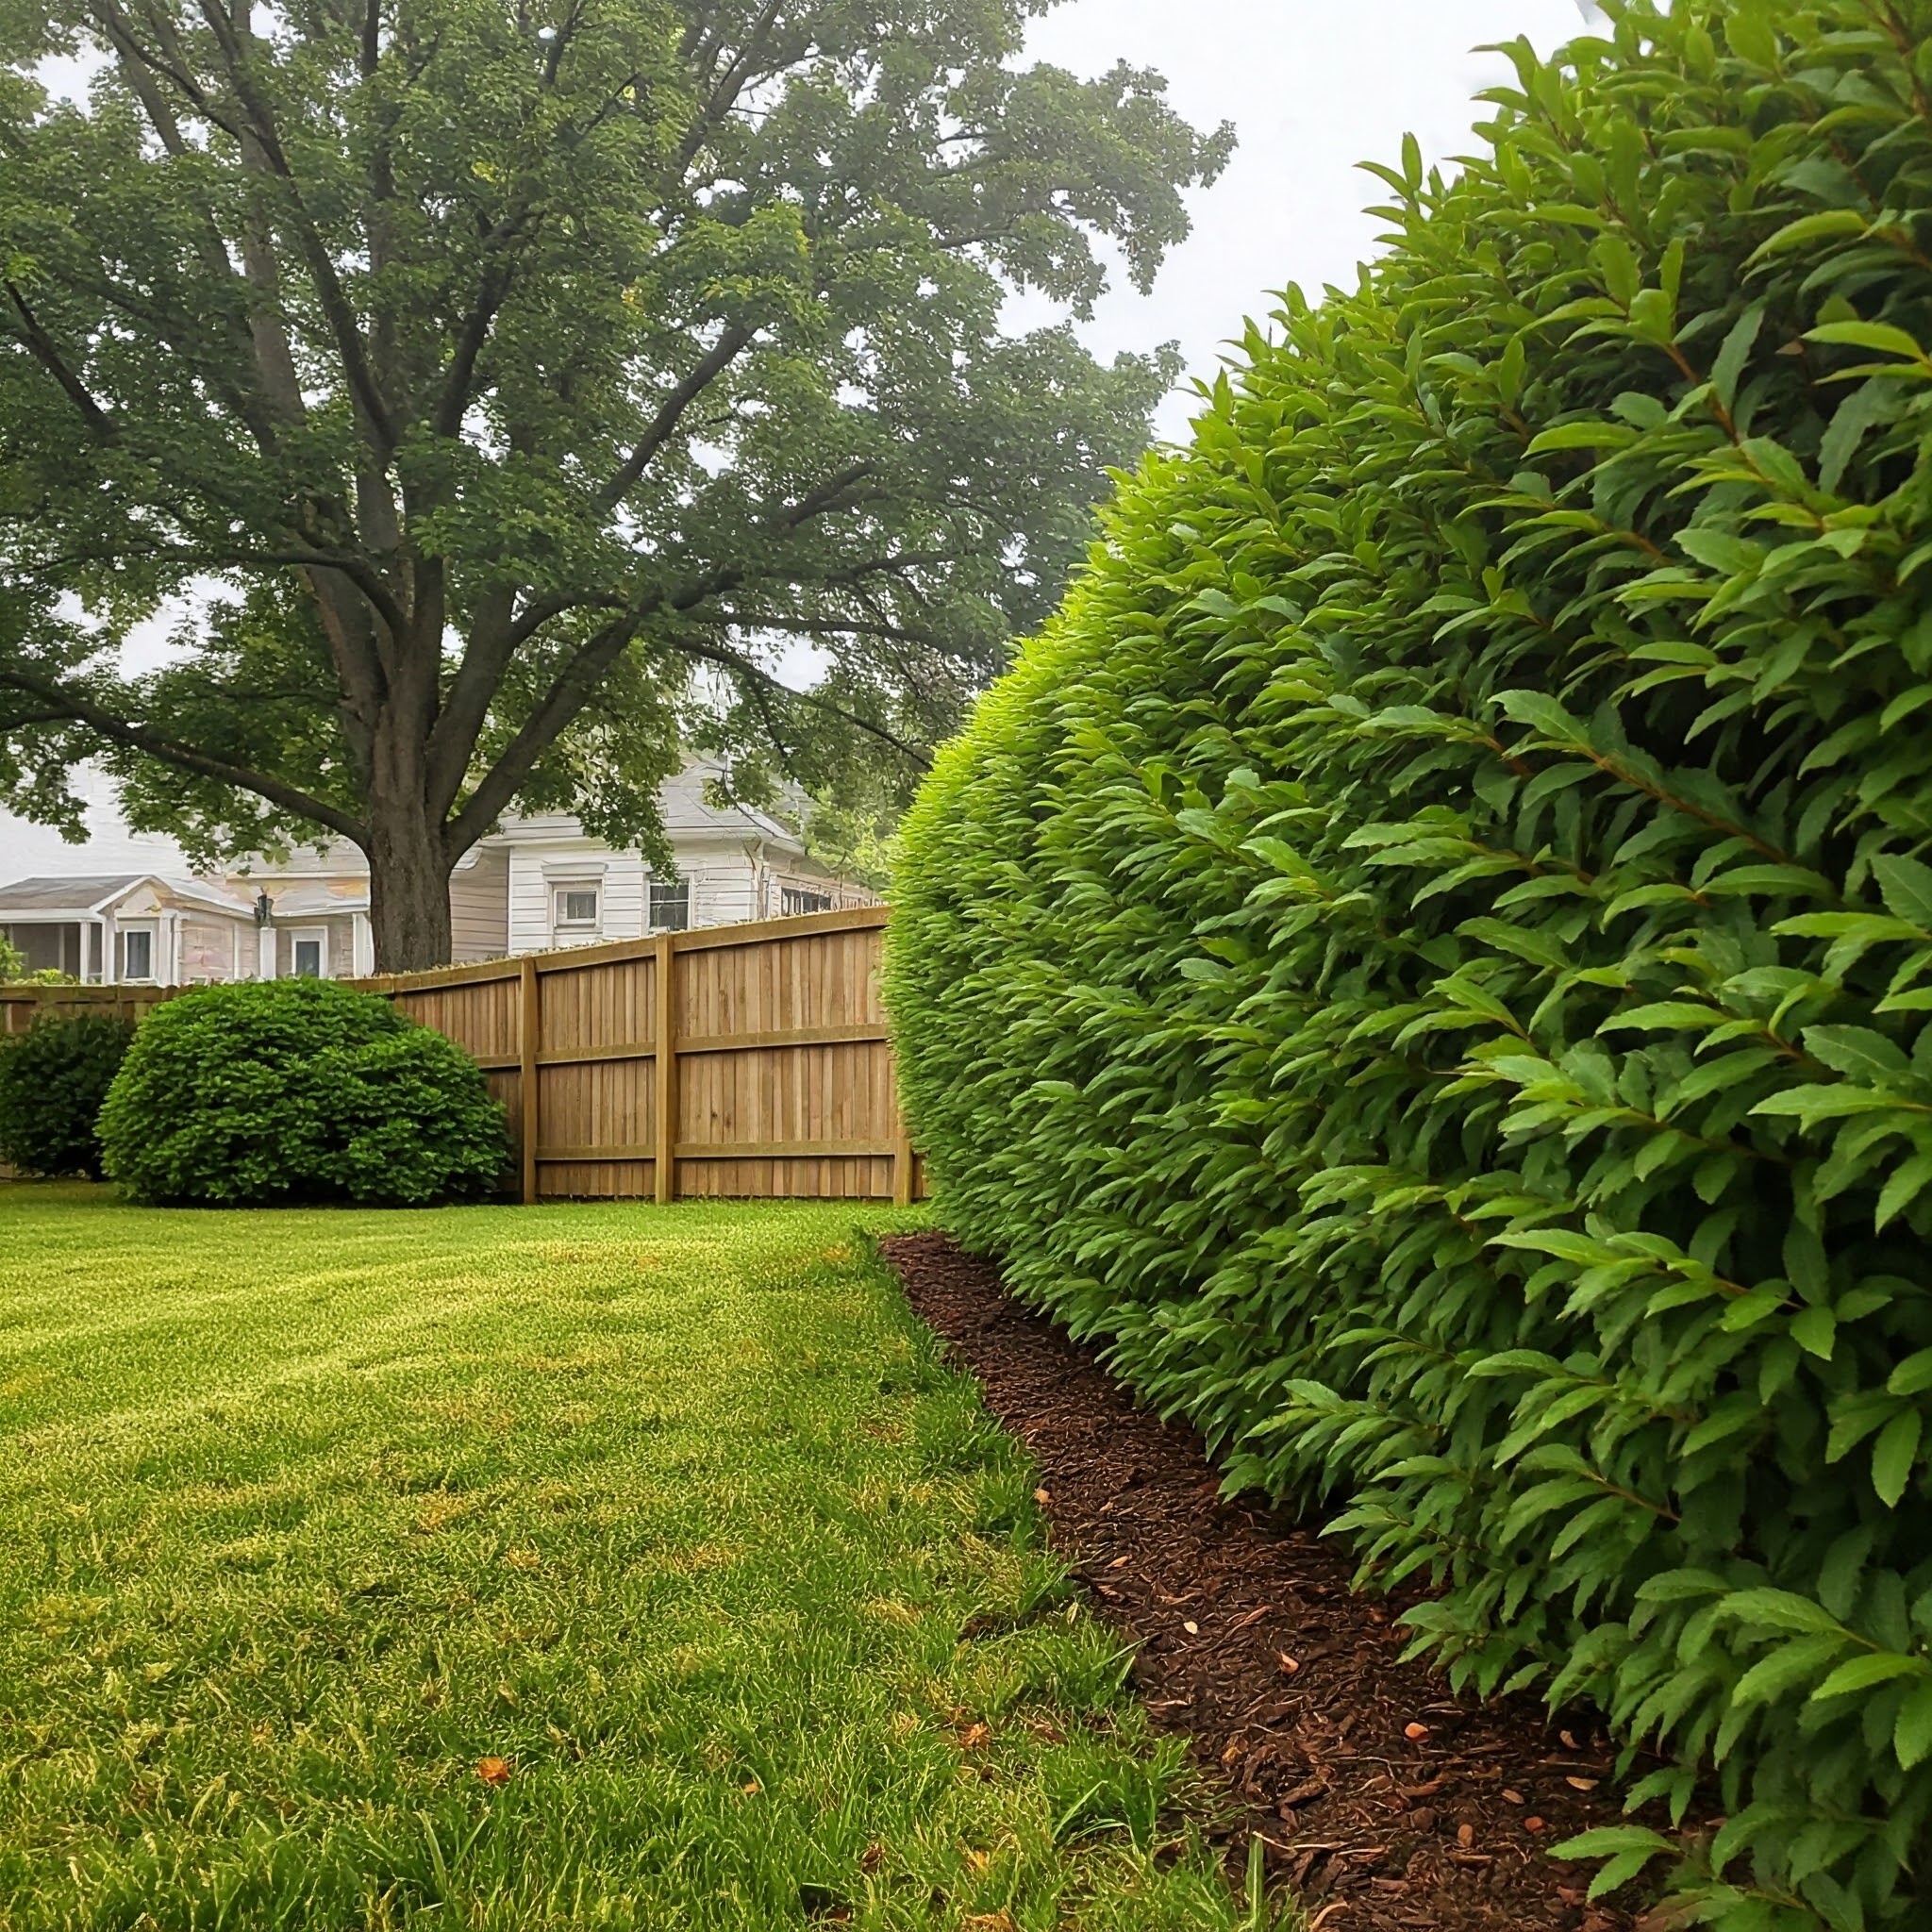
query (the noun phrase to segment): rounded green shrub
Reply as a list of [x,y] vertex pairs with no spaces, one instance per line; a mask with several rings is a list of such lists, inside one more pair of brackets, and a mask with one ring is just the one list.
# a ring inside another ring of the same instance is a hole
[[219,986],[190,991],[158,1008],[141,1029],[100,1112],[105,1171],[139,1199],[162,1204],[260,1205],[302,1202],[415,1205],[486,1193],[499,1187],[509,1158],[506,1122],[475,1060],[444,1037],[408,1020],[384,999],[327,981],[302,979]]
[[[1673,1759],[1633,1790],[1681,1809],[1714,1766],[1725,1824],[1674,1881],[1706,1921],[1731,1928],[1923,1926],[1932,1911],[1932,7],[1880,0],[1629,6],[1548,63],[1519,45],[1482,151],[1447,183],[1407,155],[1389,170],[1391,245],[1352,291],[1286,303],[1209,395],[1188,451],[1154,455],[1124,487],[1065,608],[939,762],[905,831],[887,967],[904,1089],[951,1224],[1107,1355],[1147,1401],[1206,1431],[1236,1485],[1333,1501],[1372,1585],[1436,1584],[1408,1624],[1462,1684],[1595,1699],[1629,1743]],[[1587,1840],[1613,1884],[1674,1844],[1636,1824]]]
[[131,1021],[108,1015],[83,1014],[72,1017],[42,1016],[24,1034],[0,1047],[0,1159],[26,1174],[43,1176],[80,1175],[100,1177],[101,1147],[96,1129],[97,1115],[135,1031]]

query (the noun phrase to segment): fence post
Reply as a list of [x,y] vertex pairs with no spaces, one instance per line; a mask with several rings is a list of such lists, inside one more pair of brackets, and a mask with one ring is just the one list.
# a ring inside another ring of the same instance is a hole
[[540,1124],[539,1064],[541,1005],[537,962],[533,956],[525,955],[520,961],[520,1006],[519,1042],[522,1128],[521,1191],[523,1204],[533,1205],[539,1200],[538,1147]]
[[666,1206],[675,1198],[675,1141],[678,1069],[673,977],[674,966],[673,935],[667,931],[658,939],[656,960],[655,1057],[656,1125],[654,1173],[656,1203]]
[[913,1200],[914,1177],[914,1152],[908,1126],[902,1114],[898,1120],[893,1157],[893,1204],[898,1207],[909,1207]]

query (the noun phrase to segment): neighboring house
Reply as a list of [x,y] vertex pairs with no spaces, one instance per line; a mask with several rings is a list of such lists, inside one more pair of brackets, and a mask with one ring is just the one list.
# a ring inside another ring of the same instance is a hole
[[[167,857],[166,841],[128,833],[91,798],[86,843],[51,846],[43,829],[0,816],[0,881],[16,873],[15,853],[32,864],[32,874],[0,886],[0,932],[25,956],[29,969],[53,968],[90,981],[180,984],[243,978],[360,976],[374,970],[366,862],[347,841],[297,851],[286,862],[256,858],[217,877],[195,877],[176,849],[175,864],[108,874],[91,857],[94,849],[152,862]],[[704,786],[721,768],[697,760],[663,788],[661,806],[677,875],[656,875],[639,854],[620,852],[587,835],[576,819],[560,813],[508,822],[458,863],[450,886],[454,958],[458,963],[680,929],[874,904],[877,895],[812,861],[796,835],[762,812],[708,804]]]
[[0,889],[0,932],[22,955],[27,971],[56,971],[91,982],[154,982],[168,984],[255,977],[259,953],[257,923],[247,898],[216,881],[152,874],[75,875],[30,878]]

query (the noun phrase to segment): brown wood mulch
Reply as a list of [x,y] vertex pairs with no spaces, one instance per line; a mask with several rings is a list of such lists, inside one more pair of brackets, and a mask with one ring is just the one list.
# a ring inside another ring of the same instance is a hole
[[1055,1547],[1091,1591],[1099,1614],[1139,1645],[1131,1675],[1156,1726],[1188,1736],[1196,1759],[1226,1779],[1240,1810],[1231,1860],[1244,1870],[1250,1834],[1263,1839],[1271,1876],[1287,1880],[1319,1932],[1629,1931],[1631,1912],[1585,1901],[1590,1868],[1551,1860],[1543,1847],[1620,1815],[1607,1740],[1584,1720],[1553,1720],[1533,1698],[1458,1699],[1426,1665],[1402,1663],[1401,1595],[1379,1601],[1350,1592],[1355,1561],[1346,1549],[1264,1508],[1224,1500],[1198,1438],[1139,1408],[1088,1350],[1006,1293],[995,1267],[938,1232],[891,1238],[882,1244],[917,1313],[950,1344],[949,1357],[978,1376],[989,1409],[1031,1450]]

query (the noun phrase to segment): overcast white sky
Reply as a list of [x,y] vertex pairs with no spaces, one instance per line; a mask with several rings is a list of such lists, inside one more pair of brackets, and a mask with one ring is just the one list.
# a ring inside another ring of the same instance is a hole
[[[1396,163],[1404,132],[1414,132],[1428,163],[1471,151],[1475,91],[1510,75],[1504,57],[1471,50],[1524,36],[1544,54],[1588,28],[1579,0],[1066,0],[1033,25],[1028,51],[1082,75],[1097,75],[1122,58],[1167,75],[1171,101],[1199,127],[1233,121],[1241,145],[1218,184],[1192,196],[1193,234],[1166,262],[1149,298],[1121,282],[1081,333],[1103,355],[1177,339],[1193,375],[1212,375],[1227,339],[1239,337],[1243,317],[1267,313],[1272,291],[1296,281],[1312,295],[1325,283],[1352,283],[1355,265],[1373,249],[1376,225],[1359,212],[1386,191],[1355,165],[1364,159]],[[1163,437],[1182,437],[1191,407],[1185,393],[1171,397],[1157,425]]]

